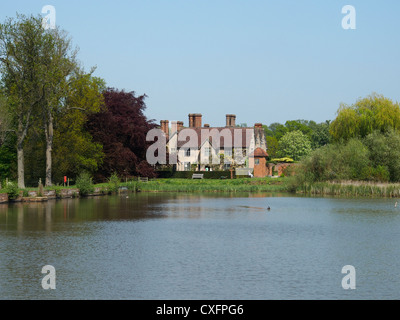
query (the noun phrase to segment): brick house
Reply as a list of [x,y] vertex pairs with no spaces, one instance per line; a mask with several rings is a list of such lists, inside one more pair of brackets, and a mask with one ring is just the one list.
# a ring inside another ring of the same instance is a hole
[[[232,114],[226,114],[226,127],[212,127],[208,124],[202,125],[202,114],[194,113],[196,114],[189,114],[189,126],[185,128],[182,121],[172,121],[170,128],[168,119],[160,121],[161,129],[165,134],[167,141],[167,152],[177,158],[176,171],[183,171],[229,170],[233,167],[250,171],[252,174],[255,168],[258,176],[266,176],[268,172],[266,169],[266,164],[267,148],[265,134],[261,123],[256,123],[254,127],[242,127],[236,126],[236,116]],[[260,167],[265,166],[265,169]]]

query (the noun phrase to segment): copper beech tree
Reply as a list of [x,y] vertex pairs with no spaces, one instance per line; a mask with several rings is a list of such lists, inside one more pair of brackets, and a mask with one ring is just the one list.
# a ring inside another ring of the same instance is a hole
[[148,120],[144,113],[146,108],[145,101],[146,95],[135,96],[135,92],[127,92],[109,88],[103,94],[105,105],[105,110],[88,116],[87,129],[91,134],[94,141],[103,145],[103,149],[104,157],[103,162],[94,176],[95,180],[99,181],[103,181],[116,172],[120,177],[139,176],[154,177],[155,173],[153,167],[149,165],[146,159],[146,152],[149,144],[146,140],[147,131],[157,127],[153,120]]

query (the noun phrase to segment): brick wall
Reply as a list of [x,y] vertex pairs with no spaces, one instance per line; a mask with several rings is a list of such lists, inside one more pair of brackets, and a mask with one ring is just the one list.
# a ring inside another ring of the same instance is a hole
[[293,163],[279,163],[275,164],[273,163],[269,163],[267,166],[268,171],[268,175],[272,176],[273,175],[273,171],[275,171],[275,175],[281,176],[285,169],[289,167],[294,167],[297,165]]
[[0,203],[4,203],[8,202],[8,194],[6,193],[2,193],[4,194],[0,194]]

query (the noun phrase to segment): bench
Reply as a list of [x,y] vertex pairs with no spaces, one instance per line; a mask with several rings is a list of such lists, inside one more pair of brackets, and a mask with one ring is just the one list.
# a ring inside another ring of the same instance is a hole
[[140,177],[138,178],[139,182],[148,182],[148,177]]
[[204,175],[205,174],[193,174],[192,177],[192,179],[203,179]]

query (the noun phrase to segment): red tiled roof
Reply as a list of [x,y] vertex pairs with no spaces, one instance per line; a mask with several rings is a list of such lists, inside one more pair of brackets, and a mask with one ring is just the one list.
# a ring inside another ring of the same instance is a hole
[[255,157],[268,157],[268,156],[267,152],[260,148],[256,148],[252,154],[250,154],[250,156]]

